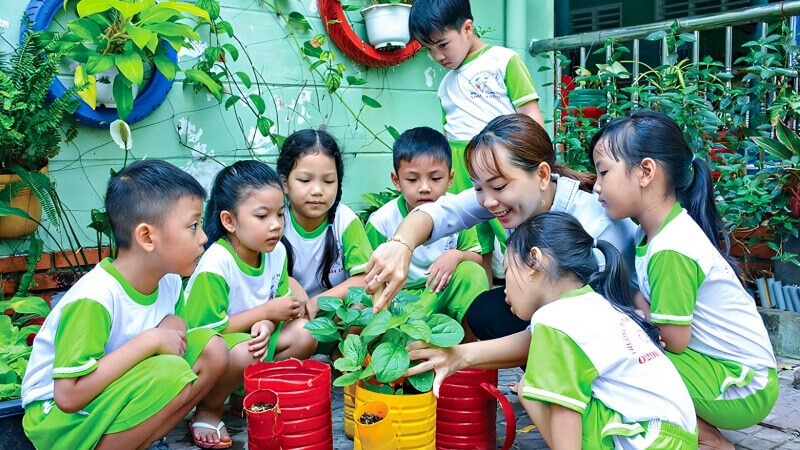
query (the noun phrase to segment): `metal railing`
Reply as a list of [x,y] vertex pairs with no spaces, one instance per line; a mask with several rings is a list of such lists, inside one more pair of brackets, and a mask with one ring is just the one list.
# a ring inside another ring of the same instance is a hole
[[[595,45],[603,45],[610,39],[619,42],[632,42],[631,51],[633,62],[632,79],[636,80],[639,74],[640,52],[640,41],[658,31],[670,32],[677,22],[677,33],[694,33],[692,45],[692,60],[695,64],[700,61],[700,31],[725,28],[725,52],[724,61],[725,69],[728,74],[733,74],[733,27],[740,24],[761,23],[761,36],[765,38],[768,28],[767,21],[780,17],[800,16],[800,0],[794,0],[762,6],[751,7],[738,10],[686,18],[584,33],[541,40],[531,39],[529,53],[534,57],[544,52],[574,50],[579,50],[579,67],[586,67],[588,49]],[[554,90],[555,106],[562,102],[560,88],[562,69],[559,58],[554,58],[555,79],[553,84]],[[797,70],[787,61],[788,76],[794,77],[793,86],[796,91],[800,90],[800,77]],[[662,65],[667,63],[668,50],[667,37],[662,39]],[[791,20],[792,35],[797,36],[796,22]],[[556,114],[556,127],[560,126],[560,117]],[[611,57],[611,49],[607,47],[607,60]]]

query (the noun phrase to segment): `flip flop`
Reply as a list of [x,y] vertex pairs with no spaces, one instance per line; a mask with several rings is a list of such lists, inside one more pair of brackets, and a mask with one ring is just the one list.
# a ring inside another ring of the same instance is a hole
[[[232,447],[232,439],[229,438],[227,441],[222,441],[220,433],[221,428],[225,426],[224,422],[221,420],[217,426],[202,422],[189,422],[189,431],[194,443],[198,447],[208,449],[224,449]],[[199,427],[214,430],[220,439],[219,444],[211,444],[198,441],[194,433],[194,427]]]

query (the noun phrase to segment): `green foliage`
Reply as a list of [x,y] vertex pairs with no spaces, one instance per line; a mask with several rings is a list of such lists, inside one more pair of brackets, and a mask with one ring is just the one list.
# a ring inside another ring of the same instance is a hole
[[[777,238],[777,244],[770,240],[767,244],[779,250],[775,259],[794,261],[797,255],[781,252],[781,244],[788,236],[797,235],[800,220],[790,214],[791,208],[800,209],[800,198],[791,206],[791,188],[800,185],[798,170],[798,153],[788,149],[800,147],[800,141],[782,122],[800,120],[800,97],[785,80],[789,58],[798,51],[787,21],[781,20],[770,25],[766,37],[744,44],[745,55],[736,60],[732,73],[727,71],[725,65],[708,57],[695,63],[678,57],[680,48],[694,41],[694,34],[680,32],[676,22],[670,30],[653,32],[647,39],[667,42],[667,53],[664,64],[652,68],[640,62],[638,77],[634,78],[628,48],[617,42],[609,41],[594,53],[606,56],[606,60],[593,71],[579,67],[574,81],[577,88],[569,94],[569,107],[555,107],[554,119],[561,118],[562,129],[553,140],[559,149],[557,161],[575,169],[593,172],[588,153],[589,142],[603,124],[612,119],[628,115],[638,107],[664,112],[678,123],[690,148],[709,163],[712,170],[720,174],[715,186],[718,208],[729,230],[767,226],[774,232],[767,239]],[[606,110],[599,120],[584,117],[583,110],[588,105]],[[563,67],[571,62],[564,55],[554,54]],[[774,123],[778,142],[769,138]],[[767,154],[759,158],[760,149]]]
[[25,296],[16,296],[7,301],[0,301],[0,317],[0,401],[20,397],[21,382],[31,353],[32,334],[39,332],[40,325],[33,323],[47,315],[50,310],[45,301],[39,297]]
[[[443,314],[429,315],[416,296],[403,292],[393,299],[388,308],[373,315],[371,298],[363,288],[351,288],[344,300],[333,297],[321,297],[318,303],[322,312],[334,313],[340,319],[336,323],[323,313],[305,326],[319,342],[338,342],[342,357],[334,361],[334,367],[344,373],[332,383],[337,386],[345,386],[366,379],[365,387],[385,393],[402,393],[402,377],[411,365],[406,345],[414,341],[422,341],[442,347],[451,347],[463,341],[464,331],[457,321]],[[409,382],[413,388],[421,392],[431,391],[434,375],[429,371],[409,378]],[[364,327],[359,334],[347,334],[351,327]],[[360,310],[351,307],[358,304],[363,305],[366,309]]]
[[[145,65],[151,65],[171,80],[181,68],[164,55],[170,46],[178,51],[181,47],[190,47],[189,40],[199,40],[201,36],[186,21],[209,21],[209,14],[198,6],[173,0],[164,0],[157,3],[153,0],[118,1],[108,0],[81,0],[76,4],[79,18],[67,23],[69,29],[62,47],[66,56],[82,64],[89,75],[98,74],[113,67],[117,68],[122,76],[114,79],[113,92],[119,116],[122,120],[129,115],[133,106],[132,86],[144,83]],[[209,87],[214,84],[194,73],[186,77],[202,83],[209,83]],[[220,99],[222,93],[210,89]]]
[[27,172],[36,172],[46,165],[48,160],[58,154],[61,140],[69,141],[75,137],[77,132],[75,124],[67,118],[78,108],[78,102],[73,99],[76,89],[69,90],[60,98],[50,101],[46,100],[54,76],[58,73],[61,54],[56,51],[57,36],[43,32],[27,32],[21,45],[14,50],[13,54],[5,56],[0,63],[3,69],[0,73],[0,135],[0,173],[9,173],[12,167],[18,167]]
[[361,195],[361,198],[366,202],[367,206],[366,208],[356,213],[362,222],[366,224],[370,215],[378,209],[390,201],[398,197],[401,193],[395,189],[389,188],[376,193],[366,193]]

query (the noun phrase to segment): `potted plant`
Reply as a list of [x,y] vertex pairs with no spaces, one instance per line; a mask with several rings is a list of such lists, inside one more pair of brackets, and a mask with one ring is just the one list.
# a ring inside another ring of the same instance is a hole
[[68,142],[77,135],[76,125],[67,118],[79,107],[74,97],[80,85],[71,89],[62,97],[49,101],[47,97],[52,79],[58,73],[60,54],[55,49],[59,40],[48,33],[38,32],[28,32],[11,56],[0,61],[0,100],[3,106],[0,110],[0,238],[17,238],[30,234],[37,228],[42,216],[42,204],[51,222],[58,224],[54,202],[55,192],[46,173],[49,159],[58,154],[61,141]]
[[[406,345],[413,341],[420,340],[441,347],[451,347],[463,341],[464,331],[457,321],[443,314],[429,314],[425,307],[417,302],[418,297],[402,292],[392,301],[387,309],[373,314],[371,297],[365,293],[363,288],[351,288],[343,300],[335,297],[321,297],[318,302],[321,311],[335,314],[338,323],[323,314],[305,325],[320,342],[338,342],[342,357],[334,361],[334,368],[344,373],[333,381],[334,386],[345,386],[356,385],[354,405],[356,409],[367,401],[377,400],[387,404],[390,411],[394,410],[393,421],[401,447],[414,443],[420,447],[432,444],[435,438],[436,404],[432,393],[433,373],[429,371],[405,379],[404,374],[411,365]],[[359,334],[346,334],[350,327],[363,327]],[[366,308],[362,310],[351,307],[358,303]],[[346,414],[345,421],[354,420]]]
[[360,10],[366,25],[367,33],[370,44],[378,50],[391,51],[405,48],[410,39],[410,33],[408,24],[412,0],[372,0],[372,5]]
[[153,0],[142,0],[134,1],[80,0],[77,4],[78,19],[69,22],[63,48],[66,56],[80,64],[75,72],[76,84],[85,82],[89,85],[79,93],[81,97],[93,110],[97,106],[116,108],[119,117],[125,119],[131,113],[138,88],[145,80],[145,73],[153,68],[170,80],[182,69],[166,54],[170,47],[176,50],[190,46],[188,41],[201,39],[193,26],[198,22],[209,22],[209,15],[205,10],[192,4],[171,0],[165,0],[157,3]]

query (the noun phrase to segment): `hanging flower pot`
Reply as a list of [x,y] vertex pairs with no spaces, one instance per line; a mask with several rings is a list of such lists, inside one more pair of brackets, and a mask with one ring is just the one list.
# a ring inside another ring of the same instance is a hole
[[[16,215],[10,214],[11,215],[0,216],[0,239],[14,239],[26,236],[34,232],[37,228],[42,216],[42,206],[38,198],[34,195],[29,187],[25,186],[7,203],[9,207],[20,209],[26,212],[33,220]],[[0,192],[8,185],[15,183],[20,182],[21,178],[15,174],[0,174]],[[44,166],[39,172],[43,174],[47,174],[48,166]]]
[[256,450],[277,450],[281,448],[284,424],[281,418],[277,395],[274,391],[266,390],[257,390],[247,395],[244,400],[243,405],[247,418],[248,448]]
[[365,23],[370,44],[379,50],[388,51],[392,51],[405,48],[410,39],[410,33],[408,25],[411,5],[399,3],[385,3],[370,6],[361,10]]
[[356,441],[365,449],[373,449],[378,448],[386,450],[395,450],[398,448],[396,435],[390,410],[387,404],[381,401],[370,401],[361,405],[355,412],[356,421],[355,428],[357,437]]

